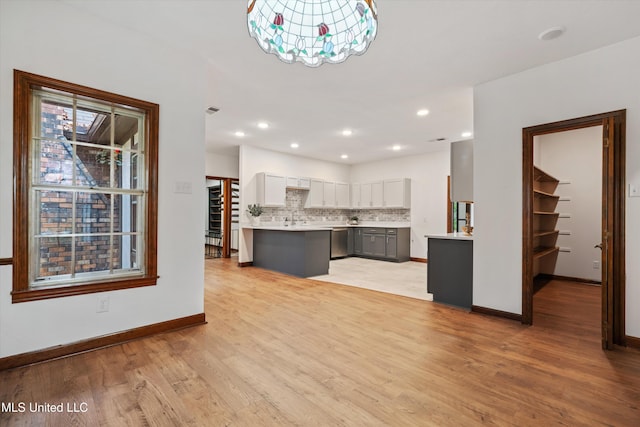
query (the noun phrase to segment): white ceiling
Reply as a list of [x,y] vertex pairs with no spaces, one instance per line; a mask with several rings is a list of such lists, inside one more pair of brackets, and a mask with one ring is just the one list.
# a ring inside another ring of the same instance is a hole
[[[243,0],[150,0],[146,1],[62,0],[67,3],[120,25],[142,32],[170,45],[188,50],[208,59],[207,105],[202,106],[206,128],[207,150],[224,154],[234,154],[241,143],[324,160],[353,164],[438,150],[461,138],[461,132],[473,130],[473,86],[488,81],[634,37],[640,36],[640,1],[636,0],[474,0],[377,0],[379,27],[377,37],[365,55],[353,57],[340,64],[326,64],[318,68],[307,68],[300,64],[284,64],[274,55],[266,55],[248,34],[246,15],[247,2]],[[540,32],[555,26],[566,26],[566,35],[551,41],[540,41],[537,37]],[[204,111],[209,105],[221,108],[218,113],[209,116]],[[421,108],[430,109],[428,117],[418,117],[415,112]],[[271,127],[264,131],[256,126],[259,121],[267,121]],[[340,135],[343,128],[353,129],[353,136],[347,137]],[[233,135],[238,129],[246,133],[243,139]],[[402,151],[391,151],[393,144],[400,144]],[[290,149],[291,142],[299,142],[299,149]],[[431,142],[437,138],[446,138],[445,142]],[[345,161],[339,157],[344,153],[350,157]]]

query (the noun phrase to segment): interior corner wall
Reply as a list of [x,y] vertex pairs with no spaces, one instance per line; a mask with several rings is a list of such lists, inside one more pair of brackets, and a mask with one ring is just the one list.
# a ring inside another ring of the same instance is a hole
[[205,171],[207,176],[212,176],[226,178],[239,178],[239,157],[230,155],[221,154],[213,152],[206,152],[205,157]]
[[383,179],[404,178],[411,178],[411,239],[410,256],[416,258],[427,258],[427,251],[425,234],[445,234],[447,230],[447,177],[450,172],[450,154],[448,143],[443,149],[423,154],[354,165],[351,168],[351,182],[365,182]]
[[[602,194],[602,125],[585,128],[536,136],[534,140],[534,154],[540,159],[535,165],[561,181],[554,193],[560,197],[556,209],[559,215],[556,229],[561,231],[556,243],[560,248],[553,275],[595,281],[601,281],[600,263],[602,251],[594,246],[601,242]],[[594,262],[598,263],[598,268],[594,268]]]
[[[520,314],[522,304],[522,128],[611,111],[626,109],[626,182],[640,186],[640,83],[640,38],[634,38],[607,47],[479,85],[474,90],[474,188],[475,204],[473,305]],[[640,217],[640,198],[626,197],[626,335],[640,338],[640,262],[640,223],[633,219]]]
[[[96,313],[98,296],[93,294],[11,304],[12,275],[11,266],[0,266],[0,358],[119,332],[142,326],[202,313],[204,309],[204,235],[202,227],[204,160],[204,106],[205,68],[203,61],[125,28],[115,26],[64,2],[23,1],[0,1],[0,144],[0,257],[12,257],[12,236],[13,70],[17,69],[153,102],[160,105],[159,134],[158,281],[156,286],[107,292],[110,299],[109,312]],[[191,183],[193,192],[189,194],[174,193],[176,182]],[[73,32],[65,31],[64,22],[73,22]]]

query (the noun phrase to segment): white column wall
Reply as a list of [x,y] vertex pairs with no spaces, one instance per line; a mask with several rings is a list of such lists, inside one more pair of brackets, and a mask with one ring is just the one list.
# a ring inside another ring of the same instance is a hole
[[205,157],[205,171],[207,176],[211,176],[227,178],[239,178],[239,157],[231,155],[221,154],[213,152],[206,152]]

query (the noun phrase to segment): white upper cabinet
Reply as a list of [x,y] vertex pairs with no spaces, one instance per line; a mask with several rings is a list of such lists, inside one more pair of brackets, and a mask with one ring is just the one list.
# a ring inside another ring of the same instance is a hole
[[346,208],[350,208],[349,188],[349,184],[345,183],[338,183],[316,179],[310,179],[310,190],[305,203],[305,208],[336,208],[334,207]]
[[341,208],[350,208],[350,185],[346,183],[335,183],[335,203],[336,207]]
[[309,190],[306,197],[304,208],[338,208],[345,209],[352,208],[356,209],[381,208],[410,208],[411,202],[410,197],[411,191],[409,178],[390,179],[354,184],[288,176],[284,176],[268,173],[260,173],[256,175],[257,189],[257,203],[267,207],[286,207],[286,192],[288,188]]
[[256,199],[256,203],[266,207],[284,207],[286,204],[286,178],[283,176],[267,173],[258,173],[256,176],[256,184],[257,190]]
[[361,205],[361,184],[359,183],[353,183],[355,184],[351,184],[351,205],[349,205],[353,208],[359,208]]
[[305,204],[305,208],[314,208],[323,207],[324,197],[324,181],[317,179],[310,179],[310,187],[308,195]]
[[383,192],[384,200],[383,204],[385,208],[410,208],[411,204],[410,195],[411,195],[410,180],[406,178],[402,178],[400,179],[391,179],[383,181]]
[[358,205],[362,208],[365,208],[372,207],[372,184],[370,183],[362,183],[361,185],[360,196],[360,205]]
[[323,207],[336,207],[336,184],[333,182],[324,181],[323,186]]
[[360,201],[361,199],[360,208],[379,208],[383,207],[383,181],[374,181],[376,182],[362,183],[361,186]]
[[288,176],[286,179],[286,187],[288,188],[308,190],[310,187],[310,179],[308,178],[304,178],[294,177]]
[[372,183],[371,184],[371,207],[384,207],[384,203],[383,182],[381,181],[377,181]]

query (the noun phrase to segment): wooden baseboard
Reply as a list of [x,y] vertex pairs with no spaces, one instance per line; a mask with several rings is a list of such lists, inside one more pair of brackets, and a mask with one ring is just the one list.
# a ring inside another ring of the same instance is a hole
[[522,321],[522,316],[523,315],[484,307],[472,305],[471,310],[472,312],[482,314],[500,317],[512,320]]
[[0,358],[0,371],[70,356],[85,352],[116,345],[126,342],[153,335],[177,330],[206,323],[205,313],[202,313],[140,327],[112,334],[102,336],[64,345],[57,346],[26,353]]
[[597,285],[601,285],[601,281],[595,281],[597,280],[579,278],[573,277],[554,275],[545,274],[541,274],[538,276],[543,276],[543,279],[548,280],[553,280],[566,281],[577,282],[581,283]]
[[410,257],[410,261],[418,262],[423,263],[428,263],[428,259],[424,258],[422,258]]
[[12,265],[13,263],[13,258],[0,258],[0,266],[3,265]]
[[629,336],[625,336],[625,342],[627,347],[636,348],[636,349],[640,349],[640,338]]
[[245,267],[252,266],[253,264],[253,262],[251,261],[249,262],[238,262],[238,266],[241,267]]

